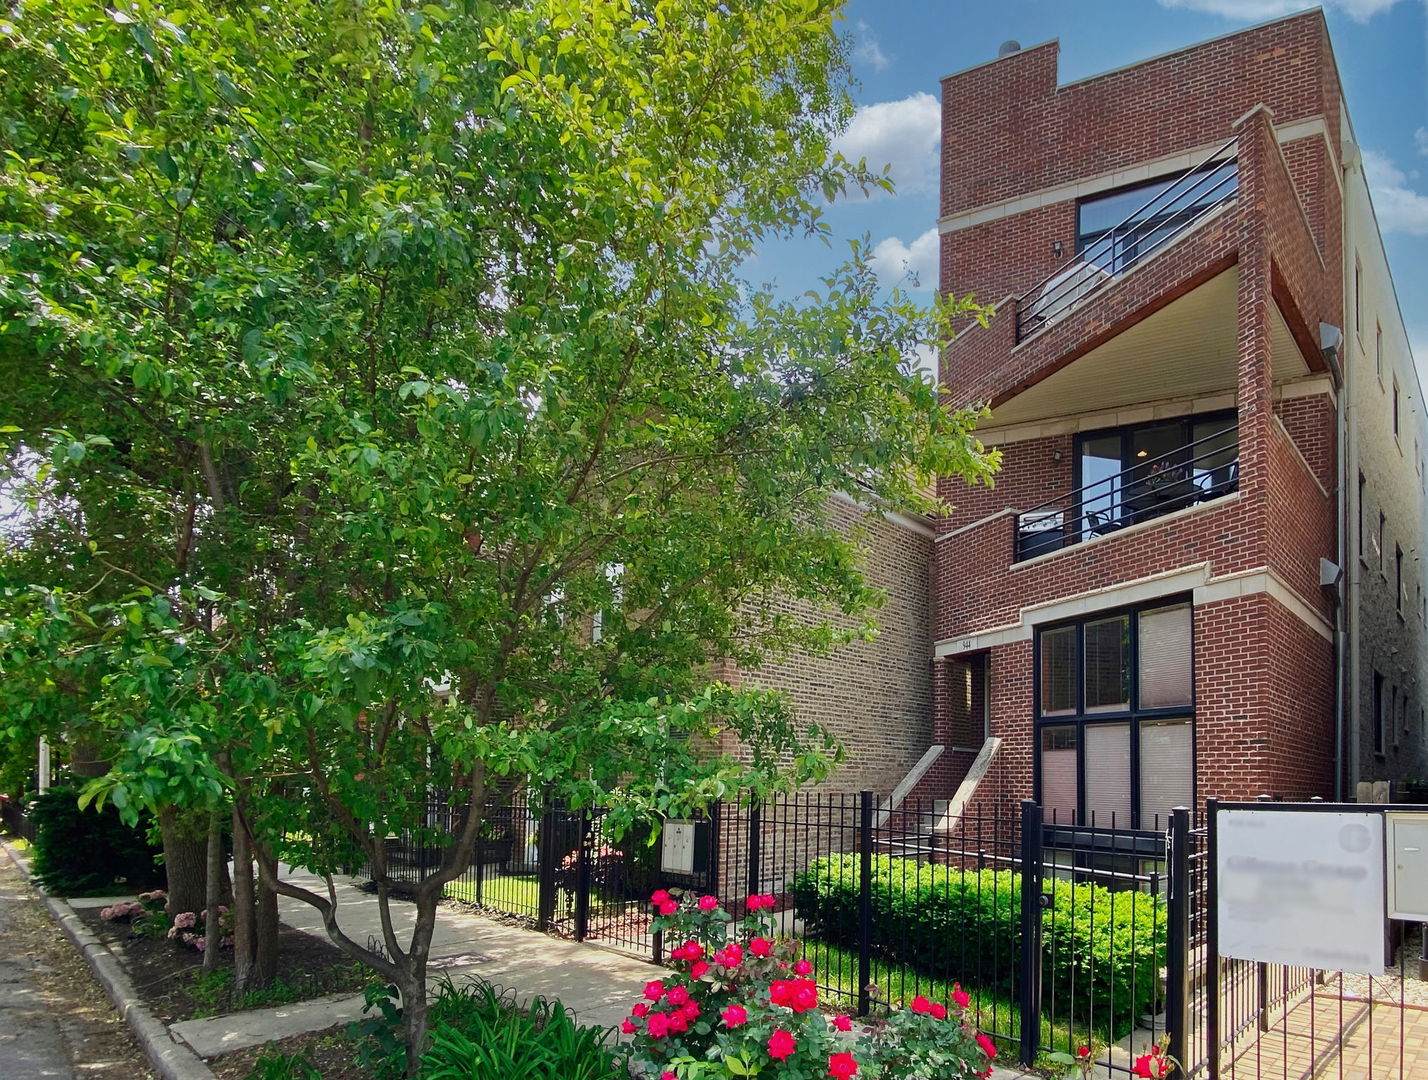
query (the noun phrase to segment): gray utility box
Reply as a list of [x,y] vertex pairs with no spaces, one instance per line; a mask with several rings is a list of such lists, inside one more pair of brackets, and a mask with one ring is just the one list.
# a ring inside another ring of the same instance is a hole
[[1389,811],[1385,815],[1387,857],[1387,913],[1389,918],[1428,923],[1428,811]]

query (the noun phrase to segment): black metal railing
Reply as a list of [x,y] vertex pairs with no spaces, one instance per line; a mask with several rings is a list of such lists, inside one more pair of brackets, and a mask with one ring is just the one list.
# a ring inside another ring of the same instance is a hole
[[1112,228],[1086,243],[1074,257],[1017,299],[1017,341],[1045,327],[1115,278],[1180,236],[1210,213],[1234,198],[1238,188],[1237,140],[1232,139],[1156,194]]
[[1110,534],[1132,525],[1233,493],[1239,488],[1238,428],[1234,425],[1107,477],[1059,495],[1016,516],[1015,562],[1050,553],[1083,541]]
[[33,843],[35,839],[35,827],[22,806],[6,798],[0,798],[0,820],[6,831],[17,838]]

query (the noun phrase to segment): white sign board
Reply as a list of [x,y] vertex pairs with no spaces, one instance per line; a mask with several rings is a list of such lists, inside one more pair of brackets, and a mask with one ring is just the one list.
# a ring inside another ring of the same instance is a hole
[[1216,855],[1220,955],[1253,961],[1366,974],[1384,973],[1384,837],[1382,817],[1378,814],[1274,810],[1221,810],[1217,812]]

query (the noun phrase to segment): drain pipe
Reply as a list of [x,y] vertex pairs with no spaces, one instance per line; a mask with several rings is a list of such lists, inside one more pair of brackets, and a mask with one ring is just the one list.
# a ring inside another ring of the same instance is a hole
[[[1349,390],[1339,359],[1340,347],[1324,348],[1337,392],[1336,422],[1337,516],[1336,520],[1338,571],[1333,577],[1335,680],[1334,707],[1334,766],[1333,797],[1335,802],[1345,802],[1345,750],[1346,711],[1350,681],[1347,669],[1351,661],[1346,617],[1352,611],[1349,600],[1351,572],[1357,582],[1356,562],[1349,552],[1349,445]],[[1357,484],[1353,485],[1353,505],[1358,506]],[[1321,325],[1321,342],[1326,337],[1325,328]]]
[[1345,329],[1341,335],[1344,344],[1334,358],[1334,375],[1340,389],[1337,413],[1340,471],[1338,487],[1340,554],[1344,566],[1338,591],[1339,611],[1336,621],[1338,658],[1337,669],[1335,773],[1336,801],[1345,801],[1355,792],[1359,769],[1362,639],[1360,594],[1363,551],[1357,549],[1362,537],[1355,531],[1352,551],[1347,541],[1352,527],[1361,528],[1363,509],[1357,481],[1359,473],[1356,402],[1344,370],[1349,346],[1348,320],[1352,304],[1359,300],[1349,295],[1356,240],[1349,206],[1355,170],[1361,172],[1362,164],[1356,147],[1347,137],[1341,149],[1343,208],[1340,215],[1342,264],[1340,269]]

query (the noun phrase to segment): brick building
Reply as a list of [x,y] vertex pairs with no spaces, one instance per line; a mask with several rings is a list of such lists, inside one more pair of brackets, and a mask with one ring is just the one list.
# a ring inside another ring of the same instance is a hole
[[1017,50],[943,80],[941,290],[996,305],[990,326],[968,328],[943,355],[942,379],[955,403],[988,402],[993,412],[980,435],[1004,453],[997,487],[972,490],[948,480],[942,494],[957,510],[938,524],[932,555],[933,746],[942,748],[915,790],[955,802],[1034,796],[1061,820],[1149,826],[1171,806],[1209,796],[1352,797],[1354,780],[1403,779],[1428,772],[1424,754],[1424,408],[1321,12],[1313,10],[1073,83],[1057,84],[1057,42]]

